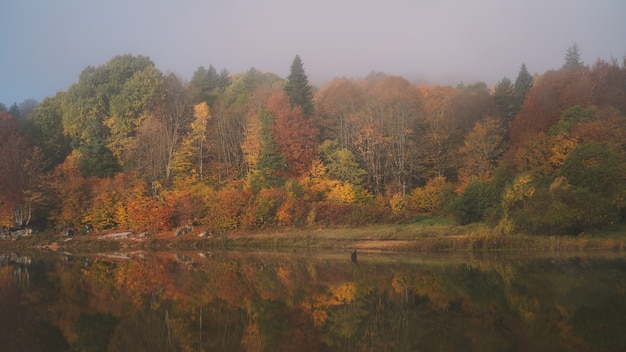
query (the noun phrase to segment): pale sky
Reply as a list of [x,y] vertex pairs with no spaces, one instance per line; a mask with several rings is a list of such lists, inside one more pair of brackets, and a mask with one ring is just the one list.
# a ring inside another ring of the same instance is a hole
[[162,72],[175,72],[188,81],[199,66],[213,65],[218,71],[225,68],[232,73],[244,72],[252,67],[287,77],[293,57],[300,54],[310,81],[318,87],[336,77],[363,77],[373,70],[403,76],[413,82],[452,84],[482,81],[492,85],[505,76],[514,81],[523,62],[531,73],[561,68],[567,48],[577,42],[583,62],[591,64],[599,58],[621,60],[626,54],[626,0],[294,0],[2,0],[0,8],[0,102],[8,105],[31,98],[39,101],[77,82],[80,72],[89,65],[98,66],[121,54],[144,55],[150,57]]

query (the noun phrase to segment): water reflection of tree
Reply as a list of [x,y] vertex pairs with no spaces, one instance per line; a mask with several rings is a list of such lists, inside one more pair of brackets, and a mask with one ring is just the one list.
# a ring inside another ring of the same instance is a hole
[[16,351],[67,351],[70,347],[64,338],[62,332],[41,309],[42,307],[40,297],[34,292],[37,288],[30,287],[29,291],[23,289],[26,283],[30,286],[31,282],[30,272],[27,279],[25,273],[25,268],[19,268],[15,269],[10,266],[0,267],[0,350],[9,352]]
[[[364,260],[354,267],[347,257],[339,261],[291,256],[232,253],[187,265],[177,262],[173,256],[162,255],[134,261],[110,262],[96,260],[87,265],[81,260],[61,264],[53,262],[42,275],[10,267],[0,268],[0,338],[8,337],[14,351],[34,346],[32,341],[54,341],[57,346],[97,350],[203,351],[331,350],[351,351],[474,350],[615,350],[626,345],[626,338],[620,332],[626,312],[624,280],[626,263],[585,259],[506,262],[481,261],[444,265],[418,265],[396,262],[379,264]],[[33,339],[19,338],[18,330],[38,337]]]
[[18,288],[22,290],[28,291],[28,290],[30,286],[30,275],[27,268],[20,265],[14,270],[13,275],[13,284]]
[[170,333],[165,315],[156,311],[149,310],[136,312],[129,317],[121,321],[110,338],[108,350],[113,351],[124,351],[169,352],[177,350],[177,346],[171,343],[171,341],[168,337]]

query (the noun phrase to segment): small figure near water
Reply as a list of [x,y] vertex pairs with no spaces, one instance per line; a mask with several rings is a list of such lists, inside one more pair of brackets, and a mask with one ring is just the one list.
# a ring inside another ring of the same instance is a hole
[[357,264],[357,252],[355,248],[351,254],[351,260],[352,264]]

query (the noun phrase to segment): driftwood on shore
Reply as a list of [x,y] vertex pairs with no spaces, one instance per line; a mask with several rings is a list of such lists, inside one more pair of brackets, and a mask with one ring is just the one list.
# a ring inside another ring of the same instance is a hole
[[27,237],[33,235],[34,233],[33,229],[28,227],[22,228],[16,228],[0,227],[0,240],[14,240],[21,237]]
[[193,232],[193,226],[187,225],[187,226],[177,229],[174,233],[174,237],[177,237],[191,232],[192,230]]
[[97,239],[115,239],[128,238],[134,233],[130,232],[117,232],[119,233],[114,233],[103,235],[97,236]]

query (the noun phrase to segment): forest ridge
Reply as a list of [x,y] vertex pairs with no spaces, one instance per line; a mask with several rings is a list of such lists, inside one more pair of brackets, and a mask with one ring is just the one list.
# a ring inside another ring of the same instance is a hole
[[287,79],[254,69],[238,74],[199,67],[189,82],[159,71],[147,56],[119,55],[102,66],[84,68],[77,83],[38,104],[32,101],[0,108],[0,224],[4,229],[30,227],[102,231],[118,229],[156,233],[193,225],[217,232],[282,227],[360,226],[369,224],[407,222],[424,215],[450,217],[460,224],[484,222],[502,234],[575,234],[598,230],[626,220],[626,62],[601,60],[589,66],[581,62],[577,46],[569,47],[562,67],[533,77],[523,63],[515,82],[505,77],[491,89],[481,82],[456,86],[415,85],[400,77],[375,72],[363,79],[336,78],[317,90],[309,83],[301,57],[295,56]]

